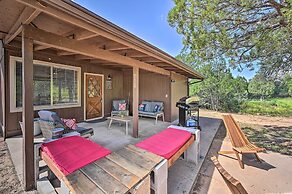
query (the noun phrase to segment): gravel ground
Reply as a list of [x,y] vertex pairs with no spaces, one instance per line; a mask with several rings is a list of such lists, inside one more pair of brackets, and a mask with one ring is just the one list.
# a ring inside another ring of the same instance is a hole
[[14,167],[12,162],[8,148],[2,137],[0,137],[0,193],[2,194],[19,193],[23,193],[23,192],[20,181],[19,181]]

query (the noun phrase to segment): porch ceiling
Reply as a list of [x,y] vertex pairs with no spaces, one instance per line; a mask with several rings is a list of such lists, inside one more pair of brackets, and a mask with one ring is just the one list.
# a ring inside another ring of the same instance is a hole
[[[60,56],[70,56],[71,59],[79,61],[86,61],[97,65],[106,66],[110,68],[131,68],[135,62],[143,68],[145,65],[145,70],[153,68],[157,73],[166,72],[175,72],[181,74],[190,78],[203,79],[202,75],[192,69],[164,52],[124,30],[89,11],[70,1],[52,0],[45,1],[29,0],[2,0],[0,3],[0,11],[1,15],[0,22],[0,37],[6,45],[18,45],[19,40],[17,37],[21,31],[21,24],[28,24],[37,30],[48,32],[57,37],[61,37],[72,40],[75,44],[82,45],[97,51],[107,51],[103,53],[126,60],[121,64],[116,60],[107,60],[104,58],[82,52],[79,52],[78,48],[74,49],[68,49],[50,44],[45,44],[40,41],[35,41],[34,50],[39,52],[54,53]],[[130,60],[129,67],[125,62]]]

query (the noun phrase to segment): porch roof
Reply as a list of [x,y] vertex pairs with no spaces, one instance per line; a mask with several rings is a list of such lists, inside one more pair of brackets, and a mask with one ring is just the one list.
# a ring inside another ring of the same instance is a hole
[[[119,68],[123,69],[135,66],[150,71],[163,74],[170,74],[170,72],[175,72],[190,78],[198,79],[202,80],[204,77],[193,69],[165,52],[123,29],[90,11],[71,1],[53,0],[44,1],[30,0],[2,0],[0,3],[0,10],[1,14],[0,23],[0,39],[4,40],[4,44],[16,46],[20,43],[18,36],[21,31],[21,24],[28,24],[40,33],[31,33],[32,36],[44,35],[49,36],[53,39],[57,38],[59,42],[71,40],[72,44],[65,47],[41,40],[36,40],[34,48],[35,52],[43,52],[50,53],[76,60],[89,62],[94,64],[111,68]],[[78,44],[89,50],[93,49],[97,52],[89,54],[78,48],[70,49],[73,44]],[[100,56],[94,53],[103,53]]]

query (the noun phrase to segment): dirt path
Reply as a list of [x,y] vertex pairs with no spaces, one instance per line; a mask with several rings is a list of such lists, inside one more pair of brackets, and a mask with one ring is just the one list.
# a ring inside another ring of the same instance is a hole
[[19,193],[23,193],[23,191],[21,187],[21,185],[17,177],[16,172],[11,159],[10,156],[9,150],[8,150],[7,146],[2,137],[0,137],[0,193],[2,194]]
[[[268,126],[287,127],[292,127],[292,117],[275,117],[263,116],[249,115],[235,114],[231,114],[234,116],[235,120],[241,123],[253,125]],[[218,118],[222,118],[222,115],[224,114],[228,114],[230,113],[225,113],[213,111],[208,110],[200,109],[200,116],[207,117]]]

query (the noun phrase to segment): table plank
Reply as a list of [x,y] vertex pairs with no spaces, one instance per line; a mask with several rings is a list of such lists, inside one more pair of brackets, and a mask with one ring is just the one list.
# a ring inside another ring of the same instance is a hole
[[131,188],[138,182],[139,182],[140,178],[135,175],[127,170],[123,167],[106,158],[102,158],[95,162],[95,164],[101,168],[113,177],[119,181],[123,184],[128,188],[130,189]]
[[146,157],[150,159],[158,164],[159,163],[163,160],[164,160],[164,158],[155,154],[152,153],[148,151],[142,149],[133,145],[129,145],[124,148],[132,151],[136,153],[141,156]]
[[121,183],[114,178],[109,174],[99,167],[93,163],[92,163],[90,164],[89,164],[80,169],[80,171],[84,173],[87,177],[106,193],[116,193],[114,194],[122,193],[126,193],[129,189]]
[[138,177],[142,179],[143,178],[148,174],[150,173],[149,170],[146,169],[141,166],[134,163],[130,160],[119,155],[120,154],[114,153],[112,153],[109,155],[105,157],[107,158],[120,166],[124,167],[126,169],[137,176]]
[[116,153],[125,158],[126,158],[133,163],[137,164],[137,165],[142,167],[148,170],[148,171],[152,171],[153,169],[157,164],[157,163],[152,160],[149,159],[143,156],[139,155],[134,152],[130,150],[124,149],[122,149],[116,152]]
[[104,194],[104,192],[99,188],[98,188],[96,184],[95,184],[79,170],[77,170],[64,178],[63,180],[64,182],[68,187],[72,193],[77,193],[75,194],[82,193],[89,193],[100,194]]

